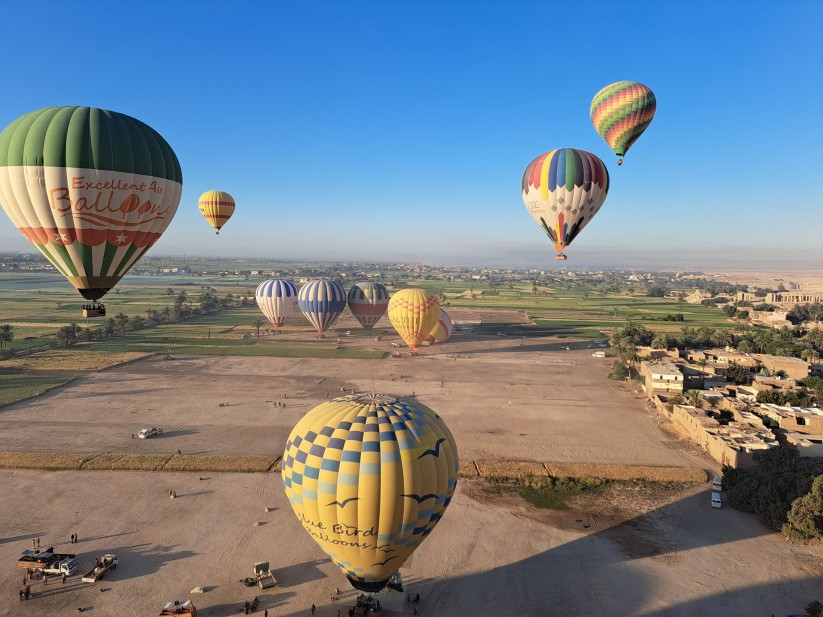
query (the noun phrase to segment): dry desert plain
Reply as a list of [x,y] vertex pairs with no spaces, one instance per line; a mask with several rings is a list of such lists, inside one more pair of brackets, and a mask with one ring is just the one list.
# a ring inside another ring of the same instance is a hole
[[[37,398],[0,409],[0,451],[152,453],[187,456],[280,454],[293,423],[319,402],[353,389],[416,396],[440,413],[454,432],[462,461],[512,459],[548,462],[684,466],[712,470],[712,463],[663,430],[631,386],[606,380],[610,361],[592,358],[588,345],[552,339],[457,337],[446,346],[425,348],[420,356],[380,360],[202,357],[145,360],[90,375]],[[302,528],[289,508],[278,473],[218,473],[2,470],[0,480],[0,615],[70,615],[82,607],[94,615],[156,615],[166,601],[192,599],[200,615],[233,615],[257,593],[270,615],[307,615],[313,602],[319,617],[347,615],[353,594],[331,601],[334,591],[349,585]],[[429,616],[500,615],[764,615],[801,613],[807,602],[823,598],[823,548],[792,545],[747,514],[710,508],[708,483],[661,491],[655,498],[623,492],[559,512],[538,511],[516,497],[489,497],[481,480],[464,478],[446,515],[402,573],[409,591],[421,594],[420,614]],[[113,575],[92,586],[76,577],[34,584],[35,598],[21,604],[17,594],[23,571],[15,566],[16,557],[34,539],[77,554],[84,572],[102,552],[117,552],[122,562]],[[269,560],[280,585],[264,593],[238,583],[258,560]],[[132,439],[131,434],[147,426],[162,426],[166,433],[157,440]],[[384,604],[401,614],[413,612],[399,597],[384,597]],[[79,533],[80,544],[68,544],[71,532]],[[204,594],[189,594],[200,585]]]

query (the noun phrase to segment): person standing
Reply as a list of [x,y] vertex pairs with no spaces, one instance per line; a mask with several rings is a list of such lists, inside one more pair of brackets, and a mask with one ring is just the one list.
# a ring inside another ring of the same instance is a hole
[[40,540],[39,535],[36,539],[36,544],[37,548],[39,548],[41,543],[40,544]]
[[66,573],[64,571],[62,574],[62,584],[65,584],[67,577]]
[[44,572],[43,577],[43,581],[45,587],[47,584],[47,576]]
[[316,607],[314,603],[311,606],[311,614],[314,615],[316,610]]

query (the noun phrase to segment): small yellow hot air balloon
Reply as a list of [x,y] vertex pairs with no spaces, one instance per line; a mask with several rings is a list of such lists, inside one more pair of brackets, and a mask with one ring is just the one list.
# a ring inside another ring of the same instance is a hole
[[199,210],[204,217],[215,230],[217,234],[234,212],[235,208],[235,201],[231,195],[222,191],[207,191],[201,195],[198,201]]
[[417,400],[386,395],[361,394],[337,398],[313,408],[296,425],[289,436],[282,461],[282,474],[285,491],[293,510],[305,529],[343,572],[355,588],[369,593],[381,590],[432,530],[448,506],[456,488],[458,467],[457,450],[452,434],[440,416]]
[[439,303],[436,297],[419,288],[406,288],[393,295],[389,302],[387,313],[391,324],[412,350],[416,351],[438,322],[440,311]]

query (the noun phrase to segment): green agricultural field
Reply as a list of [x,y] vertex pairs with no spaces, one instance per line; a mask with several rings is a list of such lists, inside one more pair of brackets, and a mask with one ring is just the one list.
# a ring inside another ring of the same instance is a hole
[[[504,331],[514,336],[561,336],[587,338],[603,338],[602,332],[617,329],[630,319],[656,332],[677,333],[684,327],[733,328],[733,324],[716,308],[682,303],[672,299],[649,297],[638,292],[607,293],[541,286],[533,293],[532,285],[524,283],[506,284],[491,288],[485,281],[453,282],[408,279],[402,286],[418,285],[437,295],[445,309],[477,310],[479,319],[494,311],[518,311],[529,317],[530,323],[481,323],[473,328],[475,332],[487,334]],[[178,323],[161,325],[90,343],[82,342],[73,348],[113,353],[130,352],[241,356],[379,358],[387,354],[382,351],[338,349],[333,340],[347,329],[360,329],[349,316],[348,322],[332,330],[326,339],[317,339],[306,324],[304,337],[264,337],[258,343],[252,323],[263,318],[255,305],[248,305],[205,316],[194,316]],[[83,319],[81,312],[83,301],[71,288],[52,275],[41,275],[44,287],[36,288],[37,276],[15,277],[0,274],[0,322],[13,324],[15,339],[10,346],[15,349],[47,346],[55,341],[55,335],[60,327],[73,323],[83,327],[103,325],[107,318]],[[177,293],[185,291],[189,302],[196,307],[203,285],[213,285],[221,298],[230,293],[238,296],[252,293],[258,282],[241,277],[144,277],[126,277],[105,299],[110,319],[121,313],[146,318],[148,309],[160,311],[173,305]],[[666,315],[683,314],[684,322],[663,321]],[[303,329],[293,322],[290,329],[293,334]]]
[[75,377],[71,375],[53,374],[38,372],[31,372],[5,371],[0,373],[0,407],[33,397],[53,388],[61,386],[71,381]]

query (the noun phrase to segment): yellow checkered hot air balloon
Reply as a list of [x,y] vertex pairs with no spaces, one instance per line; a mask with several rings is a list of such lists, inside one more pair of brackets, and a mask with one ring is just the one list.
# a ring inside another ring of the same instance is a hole
[[226,192],[213,190],[205,192],[201,195],[198,201],[199,210],[204,217],[215,230],[217,234],[233,214],[235,209],[235,202],[232,196]]
[[406,288],[393,295],[389,302],[387,313],[391,324],[412,350],[416,351],[437,323],[440,313],[440,307],[437,298],[420,288]]
[[435,526],[448,506],[456,488],[458,464],[456,445],[450,431],[440,416],[417,400],[386,395],[361,394],[337,398],[313,408],[296,425],[289,436],[282,461],[282,474],[285,491],[293,510],[305,529],[343,572],[355,588],[367,592],[376,592],[383,588]]

